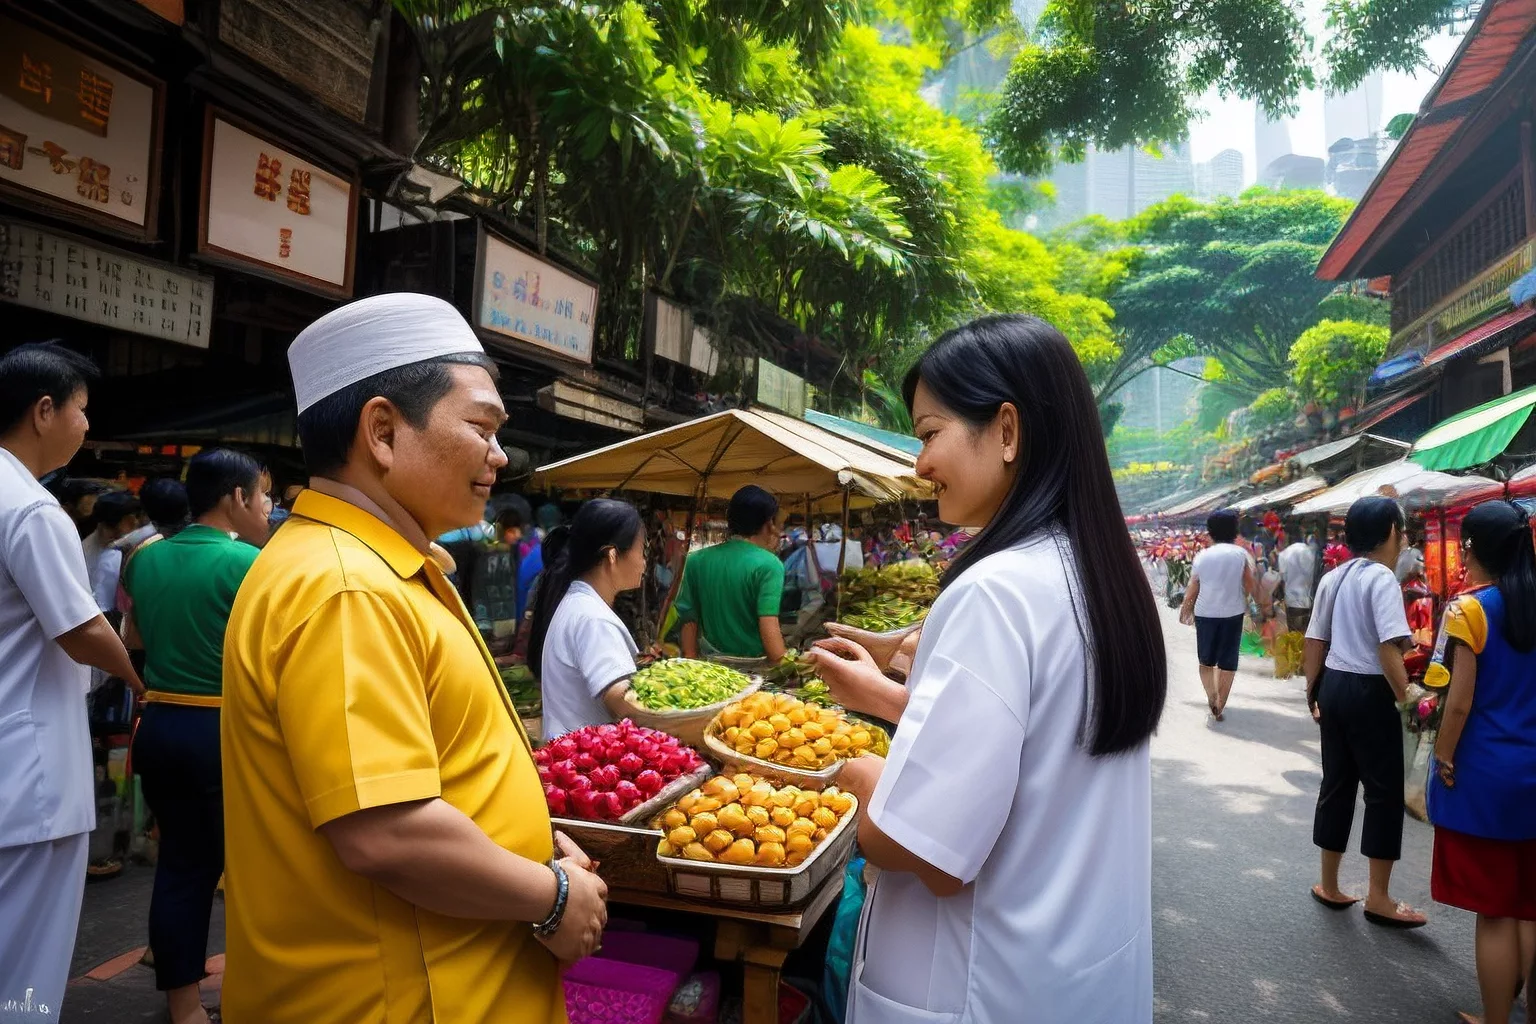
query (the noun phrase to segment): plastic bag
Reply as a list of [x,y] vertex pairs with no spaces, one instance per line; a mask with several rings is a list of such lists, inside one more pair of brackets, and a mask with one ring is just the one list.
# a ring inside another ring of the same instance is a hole
[[1420,821],[1428,821],[1426,795],[1430,757],[1438,736],[1438,730],[1427,729],[1416,733],[1404,733],[1411,739],[1416,740],[1416,744],[1407,763],[1405,778],[1405,806],[1409,813]]
[[861,856],[853,856],[846,867],[843,891],[836,913],[827,949],[823,988],[826,1002],[839,1024],[844,1020],[852,965],[860,920],[867,893],[864,877],[865,859]]

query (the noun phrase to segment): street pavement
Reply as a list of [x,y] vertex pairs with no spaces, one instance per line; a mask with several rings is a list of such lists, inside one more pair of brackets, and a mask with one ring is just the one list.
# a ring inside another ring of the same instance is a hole
[[[1360,909],[1334,912],[1313,902],[1308,892],[1318,879],[1318,854],[1311,842],[1312,817],[1321,776],[1318,732],[1307,712],[1300,679],[1275,680],[1270,659],[1244,658],[1223,723],[1211,720],[1198,676],[1193,629],[1178,625],[1176,611],[1161,608],[1169,655],[1169,699],[1153,748],[1153,892],[1156,1022],[1377,1022],[1453,1023],[1457,1010],[1480,1012],[1473,957],[1473,914],[1429,903],[1432,829],[1406,816],[1403,855],[1393,877],[1394,896],[1428,912],[1430,924],[1414,932],[1399,932],[1368,925]],[[1364,804],[1358,804],[1341,882],[1346,893],[1364,895],[1368,863],[1357,854]]]
[[[1367,925],[1360,911],[1334,912],[1317,905],[1307,895],[1317,876],[1317,853],[1311,842],[1311,821],[1320,775],[1318,734],[1304,707],[1299,680],[1274,680],[1268,660],[1245,658],[1223,724],[1210,721],[1197,675],[1193,630],[1178,625],[1175,611],[1160,610],[1169,648],[1170,698],[1153,749],[1155,987],[1157,1024],[1193,1021],[1217,1024],[1332,1022],[1451,1024],[1458,1009],[1479,1010],[1474,970],[1472,915],[1429,903],[1430,827],[1407,818],[1403,856],[1394,879],[1395,895],[1429,911],[1430,926],[1417,932],[1395,932]],[[72,984],[60,1018],[66,1024],[164,1021],[164,1002],[154,990],[152,971],[139,965],[153,869],[132,865],[119,880],[88,885]],[[1367,863],[1354,852],[1345,860],[1344,889],[1364,893]],[[223,904],[217,902],[209,955],[223,950]],[[213,976],[205,1001],[217,1001],[218,975]],[[1353,845],[1357,844],[1364,807],[1357,807]]]

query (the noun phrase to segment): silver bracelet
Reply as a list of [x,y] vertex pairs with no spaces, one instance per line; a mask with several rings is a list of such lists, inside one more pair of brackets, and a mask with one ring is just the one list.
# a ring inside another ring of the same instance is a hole
[[533,932],[537,938],[550,938],[560,927],[567,904],[569,889],[568,875],[558,861],[552,861],[548,864],[557,879],[557,893],[554,905],[548,917],[543,921],[533,925]]

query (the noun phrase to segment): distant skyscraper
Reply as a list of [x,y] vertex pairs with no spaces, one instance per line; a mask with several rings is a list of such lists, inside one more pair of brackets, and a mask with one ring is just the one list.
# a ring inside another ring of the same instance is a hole
[[1215,155],[1211,160],[1194,165],[1195,196],[1203,201],[1212,201],[1223,196],[1235,197],[1243,191],[1245,176],[1245,163],[1243,155],[1240,151],[1228,148]]
[[1342,139],[1366,139],[1378,133],[1382,129],[1383,109],[1383,79],[1379,72],[1367,77],[1359,87],[1347,93],[1324,96],[1324,145],[1329,148]]
[[1256,105],[1255,110],[1255,136],[1256,170],[1261,183],[1273,163],[1293,153],[1288,124],[1283,120],[1271,120]]

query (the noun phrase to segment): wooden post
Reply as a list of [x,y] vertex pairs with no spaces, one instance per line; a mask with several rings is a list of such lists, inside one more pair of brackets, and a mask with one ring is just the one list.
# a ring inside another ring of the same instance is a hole
[[841,614],[841,579],[846,566],[847,546],[849,535],[849,509],[851,488],[845,485],[842,494],[840,548],[834,594],[834,609],[839,618]]
[[685,532],[683,561],[679,566],[666,597],[661,605],[657,621],[657,642],[660,643],[664,638],[663,632],[667,615],[673,604],[679,591],[691,546],[695,525],[699,512],[706,483],[701,481],[693,496],[687,526]]
[[1528,115],[1520,124],[1520,158],[1521,164],[1525,222],[1525,232],[1527,236],[1536,235],[1536,156],[1533,152],[1532,122]]

